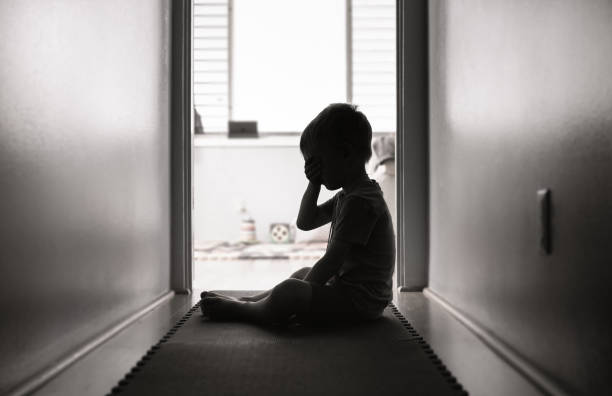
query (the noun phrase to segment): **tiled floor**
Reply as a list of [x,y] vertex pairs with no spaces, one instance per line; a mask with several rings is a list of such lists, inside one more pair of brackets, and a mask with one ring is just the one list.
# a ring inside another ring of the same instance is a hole
[[59,374],[34,394],[39,395],[70,396],[106,395],[146,352],[150,346],[158,342],[161,337],[182,317],[197,300],[195,295],[175,295],[171,300],[145,315],[130,326]]
[[503,396],[534,396],[543,394],[537,388],[511,367],[498,355],[486,346],[469,330],[446,311],[437,303],[427,298],[421,293],[398,293],[395,302],[397,307],[419,333],[428,343],[457,379],[472,396],[488,395]]
[[[428,299],[421,293],[399,293],[394,301],[399,309],[425,339],[471,396],[510,395],[530,396],[541,395],[535,387],[510,367],[504,360],[489,349],[472,333],[436,303]],[[105,395],[140,358],[152,344],[156,343],[189,308],[199,300],[199,290],[195,290],[192,295],[177,295],[169,302],[146,315],[131,326],[63,372],[38,391],[35,395],[55,395],[70,396]]]

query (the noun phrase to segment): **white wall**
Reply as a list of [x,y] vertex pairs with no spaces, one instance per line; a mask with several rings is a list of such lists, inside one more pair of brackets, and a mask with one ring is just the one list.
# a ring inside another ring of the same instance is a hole
[[170,6],[166,1],[36,1],[0,1],[0,206],[0,394],[4,394],[35,373],[65,356],[103,330],[148,304],[169,290],[170,232],[169,78]]
[[[261,241],[269,241],[268,234],[270,222],[290,222],[297,216],[302,195],[307,186],[308,182],[304,174],[304,162],[298,146],[293,147],[195,147],[194,152],[194,199],[193,224],[195,241],[218,240],[238,240],[240,233],[240,216],[238,209],[240,201],[244,200],[251,215],[256,220],[257,238]],[[319,203],[335,194],[322,187]]]
[[[612,282],[612,132],[612,4],[608,1],[543,1],[468,0],[430,2],[431,64],[431,247],[430,288],[550,377],[570,394],[593,395],[607,393],[612,358],[612,331],[610,289]],[[541,188],[552,189],[552,255],[541,255],[539,244],[539,217],[536,191]]]
[[[300,148],[296,145],[291,147],[254,146],[250,147],[194,147],[194,200],[193,223],[195,241],[225,240],[230,241],[238,240],[240,233],[240,216],[238,208],[243,199],[251,215],[256,221],[257,237],[261,242],[269,241],[268,233],[270,224],[274,222],[285,222],[289,223],[297,217],[302,196],[307,186],[308,182],[304,174],[304,163]],[[331,192],[322,185],[319,204],[330,198],[339,190]],[[376,159],[374,152],[366,168],[368,172]]]

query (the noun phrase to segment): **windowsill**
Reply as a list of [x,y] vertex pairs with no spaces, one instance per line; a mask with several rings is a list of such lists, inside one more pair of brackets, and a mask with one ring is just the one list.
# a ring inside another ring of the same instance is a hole
[[[228,138],[226,133],[194,134],[194,147],[210,147],[214,148],[223,147],[299,147],[301,132],[289,132],[285,133],[260,133],[259,137],[255,138]],[[374,132],[372,137],[388,135],[394,135],[394,133],[388,132]]]
[[260,136],[256,138],[228,138],[226,134],[212,134],[208,135],[204,134],[198,134],[194,135],[194,147],[299,147],[300,135],[299,133],[288,133],[284,135],[272,134],[260,134]]

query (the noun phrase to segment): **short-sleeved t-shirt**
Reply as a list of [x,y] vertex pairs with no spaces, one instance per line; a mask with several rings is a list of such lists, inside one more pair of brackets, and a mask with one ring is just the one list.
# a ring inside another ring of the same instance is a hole
[[357,186],[353,191],[346,193],[342,190],[332,198],[335,204],[330,239],[336,239],[345,241],[351,244],[348,255],[331,284],[338,283],[348,291],[355,306],[367,317],[377,317],[392,299],[392,280],[395,264],[395,237],[390,213],[383,197],[383,193],[376,180],[370,179]]

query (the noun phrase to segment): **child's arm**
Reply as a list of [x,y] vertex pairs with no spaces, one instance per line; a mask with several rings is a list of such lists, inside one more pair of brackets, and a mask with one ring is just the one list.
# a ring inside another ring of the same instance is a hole
[[303,280],[313,283],[323,285],[334,275],[335,275],[342,265],[350,247],[350,243],[342,240],[332,239],[328,248],[325,254],[313,267]]
[[298,228],[305,231],[314,229],[331,221],[333,209],[333,198],[318,206],[317,203],[321,187],[320,176],[320,163],[315,156],[313,159],[308,161],[305,165],[305,172],[309,182],[306,190],[302,198],[299,212],[296,224]]

